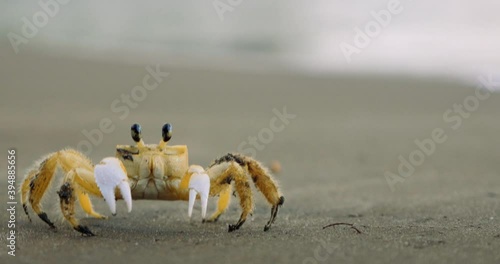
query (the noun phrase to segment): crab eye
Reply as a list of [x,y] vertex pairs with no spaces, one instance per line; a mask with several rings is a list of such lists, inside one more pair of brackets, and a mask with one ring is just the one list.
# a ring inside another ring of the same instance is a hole
[[131,133],[132,139],[136,142],[140,142],[142,137],[141,138],[141,133],[142,129],[140,125],[138,124],[133,124],[131,128]]
[[162,131],[162,138],[164,142],[168,142],[171,139],[172,135],[172,125],[169,123],[167,123],[163,126]]

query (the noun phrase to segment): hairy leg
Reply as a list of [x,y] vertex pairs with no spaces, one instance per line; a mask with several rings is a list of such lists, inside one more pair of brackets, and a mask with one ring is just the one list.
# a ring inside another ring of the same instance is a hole
[[219,197],[217,205],[217,209],[207,221],[208,222],[216,222],[219,218],[227,209],[230,203],[232,191],[232,186],[228,184],[222,189],[223,190],[219,193]]

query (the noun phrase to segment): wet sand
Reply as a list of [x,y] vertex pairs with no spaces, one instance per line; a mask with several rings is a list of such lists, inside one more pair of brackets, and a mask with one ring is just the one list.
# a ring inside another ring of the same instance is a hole
[[[471,113],[455,131],[451,126],[457,123],[443,121],[443,114],[456,103],[461,103],[475,91],[459,82],[398,77],[354,76],[309,76],[296,73],[257,74],[163,67],[171,74],[154,90],[148,91],[146,98],[128,113],[122,108],[121,95],[130,93],[148,73],[145,65],[127,65],[119,63],[57,58],[44,55],[22,54],[3,56],[0,66],[0,107],[2,118],[0,134],[2,149],[0,168],[5,176],[7,148],[16,147],[18,164],[18,184],[33,161],[47,153],[67,147],[75,147],[87,139],[81,132],[97,129],[102,118],[111,119],[114,130],[103,134],[102,142],[92,146],[91,158],[95,163],[107,156],[113,156],[115,144],[133,144],[129,131],[131,124],[141,123],[145,142],[156,143],[160,140],[162,124],[170,121],[174,127],[173,144],[189,145],[191,163],[205,166],[218,156],[238,150],[238,146],[267,128],[275,115],[274,109],[296,115],[257,150],[257,159],[267,164],[273,160],[279,160],[284,170],[277,176],[286,200],[270,232],[262,232],[271,210],[259,193],[255,192],[257,198],[253,221],[249,221],[236,233],[227,233],[227,224],[236,222],[239,216],[238,198],[233,198],[229,211],[216,224],[200,224],[198,207],[193,221],[188,222],[186,202],[135,201],[133,211],[127,215],[123,202],[119,202],[118,215],[107,220],[92,220],[79,211],[82,222],[96,233],[96,237],[82,237],[62,220],[54,190],[45,200],[44,206],[50,218],[56,221],[57,233],[30,212],[34,222],[29,222],[19,204],[17,208],[16,257],[7,256],[6,240],[8,215],[4,212],[0,217],[0,263],[136,263],[493,263],[500,262],[500,144],[498,115],[500,108],[500,94],[479,102],[478,110]],[[384,176],[386,171],[397,172],[400,154],[407,158],[417,147],[413,141],[430,138],[435,128],[441,128],[447,139],[408,177],[391,191]],[[344,226],[322,229],[326,225],[336,222],[353,223],[363,234]],[[6,207],[6,176],[0,183],[0,202]],[[93,198],[97,211],[110,215],[105,202]],[[216,209],[212,198],[209,211]]]

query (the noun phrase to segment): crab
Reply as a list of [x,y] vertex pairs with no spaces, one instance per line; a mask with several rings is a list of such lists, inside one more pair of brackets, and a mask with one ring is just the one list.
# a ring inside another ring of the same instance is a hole
[[[66,220],[75,230],[86,236],[95,236],[87,226],[81,225],[75,214],[75,204],[77,199],[84,212],[93,217],[103,219],[107,217],[93,210],[90,196],[104,198],[112,214],[116,216],[116,200],[123,199],[129,212],[132,210],[132,200],[165,200],[170,201],[181,200],[188,201],[188,215],[191,220],[195,200],[200,199],[202,222],[216,222],[229,206],[234,181],[235,194],[239,196],[242,211],[238,222],[228,225],[228,231],[232,232],[239,229],[253,212],[254,206],[250,178],[272,207],[270,218],[263,230],[267,232],[275,220],[279,207],[285,202],[276,181],[264,166],[250,156],[229,153],[217,159],[204,170],[200,165],[188,165],[188,148],[184,145],[167,145],[172,137],[172,125],[168,123],[162,127],[162,138],[159,144],[145,144],[141,135],[141,126],[135,123],[131,128],[131,135],[136,145],[117,145],[115,157],[107,157],[95,166],[84,154],[73,149],[64,149],[47,155],[34,165],[33,169],[29,170],[21,186],[21,197],[23,208],[30,221],[28,210],[28,204],[38,216],[52,228],[56,228],[42,208],[41,200],[59,169],[65,174],[58,192],[62,214]],[[208,196],[218,196],[217,209],[208,219],[206,216]]]

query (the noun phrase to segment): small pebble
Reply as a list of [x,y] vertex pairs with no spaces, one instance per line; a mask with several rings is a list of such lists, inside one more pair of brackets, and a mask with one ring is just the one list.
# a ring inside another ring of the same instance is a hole
[[272,173],[278,174],[280,173],[282,169],[281,164],[279,161],[275,160],[273,160],[270,164],[270,169]]

